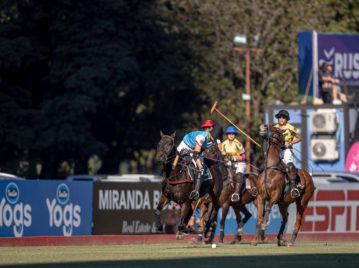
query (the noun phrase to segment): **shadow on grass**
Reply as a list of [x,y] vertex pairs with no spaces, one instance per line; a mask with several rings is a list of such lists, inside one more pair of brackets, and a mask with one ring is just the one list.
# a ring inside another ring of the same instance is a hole
[[299,267],[303,268],[310,267],[316,268],[321,267],[329,268],[330,267],[358,267],[359,259],[359,254],[299,254],[297,255],[265,256],[239,256],[217,257],[193,258],[172,259],[160,260],[129,260],[78,262],[67,262],[52,264],[53,263],[8,265],[7,267],[62,267],[60,268],[69,267],[133,267],[160,268],[164,267],[168,268],[183,267],[199,267],[211,268],[236,267],[240,268],[245,267],[261,267],[270,268],[287,267],[294,268]]

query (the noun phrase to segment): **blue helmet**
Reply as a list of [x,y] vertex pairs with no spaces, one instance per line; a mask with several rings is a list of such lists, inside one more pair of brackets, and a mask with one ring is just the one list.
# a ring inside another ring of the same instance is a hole
[[238,134],[238,133],[237,129],[233,126],[230,126],[226,129],[225,134],[233,133],[234,134]]

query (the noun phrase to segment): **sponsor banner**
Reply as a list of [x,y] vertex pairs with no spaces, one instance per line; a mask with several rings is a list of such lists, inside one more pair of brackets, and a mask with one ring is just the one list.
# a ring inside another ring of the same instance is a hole
[[92,213],[92,182],[39,181],[17,181],[5,180],[0,182],[0,237],[7,237],[38,236],[60,236],[87,235],[91,235]]
[[[160,183],[133,183],[99,182],[94,182],[93,222],[93,234],[148,234],[157,232],[155,222],[154,213],[161,195]],[[161,212],[162,223],[168,217],[168,209],[172,206],[167,206]]]
[[[300,232],[309,233],[359,233],[359,183],[325,183],[318,180],[314,183],[317,188],[313,195],[312,200],[310,201],[302,219],[302,224]],[[266,233],[270,234],[274,234],[278,233],[281,223],[282,218],[277,205],[273,205],[271,213],[268,228]],[[246,204],[247,209],[252,213],[252,218],[248,221],[244,227],[244,234],[254,234],[257,217],[257,210],[254,203]],[[225,225],[225,234],[235,234],[237,227],[236,218],[232,207],[228,213]],[[289,217],[285,233],[292,233],[296,219],[296,207],[293,202],[288,209]],[[221,210],[218,216],[218,223],[221,218]],[[219,223],[216,232],[219,235]]]
[[304,232],[310,232],[341,233],[346,232],[355,233],[359,232],[359,183],[342,183],[320,184],[316,184],[317,189],[304,214],[301,231]]
[[318,62],[319,66],[324,62],[333,65],[334,69],[332,70],[334,71],[333,75],[337,77],[343,78],[343,75],[348,84],[354,83],[359,85],[359,35],[355,34],[318,34]]

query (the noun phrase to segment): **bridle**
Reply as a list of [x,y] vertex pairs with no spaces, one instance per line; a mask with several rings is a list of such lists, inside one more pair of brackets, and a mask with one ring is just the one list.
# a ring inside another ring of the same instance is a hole
[[[283,145],[283,139],[282,141],[283,136],[282,132],[277,128],[272,129],[274,130],[269,130],[267,134],[267,138],[268,138],[270,146],[271,145]],[[278,136],[274,136],[273,133],[278,134]]]
[[[164,161],[162,162],[165,164],[169,163],[169,162],[173,161],[174,155],[173,157],[169,157],[171,153],[175,150],[175,142],[174,138],[168,135],[163,135],[157,147],[157,152],[158,152],[162,153],[165,157]],[[170,139],[172,142],[169,150],[164,150],[160,147],[164,147],[168,144],[163,145],[164,141],[165,138]],[[161,152],[160,150],[161,148]]]

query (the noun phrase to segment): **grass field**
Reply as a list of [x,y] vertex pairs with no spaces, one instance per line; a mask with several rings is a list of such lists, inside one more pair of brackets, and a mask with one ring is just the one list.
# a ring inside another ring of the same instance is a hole
[[275,243],[263,244],[253,247],[248,244],[232,245],[227,244],[219,245],[213,250],[210,245],[200,245],[187,243],[132,245],[106,246],[75,246],[61,247],[57,246],[45,247],[0,247],[0,266],[21,267],[144,267],[149,268],[202,267],[209,268],[214,267],[218,268],[229,267],[289,267],[293,268],[300,267],[359,267],[359,242],[326,242],[306,243],[298,243],[295,247],[278,247]]

